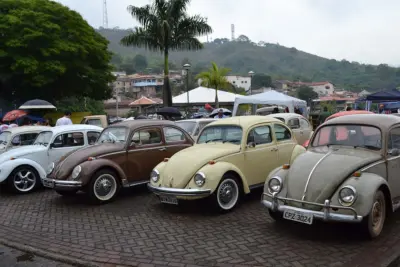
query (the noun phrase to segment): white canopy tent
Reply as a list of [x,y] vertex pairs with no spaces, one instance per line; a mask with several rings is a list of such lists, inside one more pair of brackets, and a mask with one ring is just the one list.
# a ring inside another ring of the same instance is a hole
[[[215,101],[215,89],[203,87],[198,87],[189,91],[189,103],[214,103]],[[235,98],[240,95],[224,91],[218,90],[218,101],[221,103],[231,103],[235,102]],[[188,102],[187,93],[183,93],[183,94],[173,97],[173,104],[187,104]]]
[[303,115],[307,115],[307,105],[306,101],[292,97],[282,93],[280,93],[274,90],[271,90],[266,92],[258,94],[247,96],[237,96],[235,100],[232,116],[236,116],[238,110],[239,104],[251,104],[254,106],[262,104],[263,105],[280,105],[289,107],[289,113],[294,113],[294,109],[296,106],[303,109]]

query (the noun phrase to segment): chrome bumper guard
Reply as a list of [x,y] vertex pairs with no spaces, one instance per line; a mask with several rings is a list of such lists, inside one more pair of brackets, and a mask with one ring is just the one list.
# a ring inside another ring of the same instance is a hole
[[63,190],[74,189],[78,189],[82,187],[82,182],[80,181],[75,181],[59,180],[48,178],[42,178],[43,187],[44,186],[50,188]]
[[[262,199],[261,202],[264,206],[273,211],[283,212],[287,209],[306,213],[311,214],[314,218],[319,219],[325,221],[350,222],[358,223],[362,221],[363,217],[357,214],[354,208],[348,207],[330,205],[330,200],[325,200],[324,204],[316,203],[288,198],[281,197],[277,196],[277,193],[270,194],[266,193],[262,194],[269,197],[273,199],[270,201]],[[318,206],[323,208],[323,211],[316,211],[294,207],[280,204],[278,201],[291,201],[303,204]],[[351,211],[354,215],[347,215],[343,214],[331,213],[331,209],[346,210]]]
[[211,194],[211,190],[209,189],[180,189],[174,188],[158,187],[154,186],[149,183],[147,185],[149,189],[149,190],[158,195],[161,194],[161,195],[165,195],[182,196],[180,197],[189,196],[207,196]]

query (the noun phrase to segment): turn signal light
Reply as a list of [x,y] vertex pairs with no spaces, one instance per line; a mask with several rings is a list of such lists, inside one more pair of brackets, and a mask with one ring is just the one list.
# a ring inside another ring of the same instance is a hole
[[210,165],[214,165],[216,162],[213,160],[212,160],[207,163]]
[[282,167],[282,169],[289,169],[290,168],[290,164],[284,164]]
[[169,161],[169,158],[163,158],[165,159],[162,161],[167,162]]
[[92,161],[96,159],[95,157],[90,157],[89,156],[88,161]]
[[353,175],[355,177],[360,177],[361,176],[361,172],[357,171],[358,172],[354,172]]
[[10,160],[15,160],[15,158],[13,157],[11,157]]

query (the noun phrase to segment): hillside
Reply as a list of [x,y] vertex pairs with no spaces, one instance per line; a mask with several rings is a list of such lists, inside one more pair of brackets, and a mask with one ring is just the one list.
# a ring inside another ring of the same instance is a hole
[[[400,69],[390,67],[384,64],[378,66],[361,64],[344,60],[340,61],[324,58],[300,51],[294,48],[290,48],[274,44],[266,43],[262,46],[258,46],[251,42],[221,42],[221,39],[216,39],[211,43],[206,43],[203,50],[191,52],[187,51],[172,52],[169,59],[179,67],[184,59],[189,59],[193,67],[192,71],[197,72],[209,67],[211,61],[215,61],[218,65],[231,68],[233,74],[245,74],[251,70],[257,73],[265,73],[276,79],[287,79],[307,81],[329,81],[334,82],[335,86],[358,91],[362,89],[368,89],[373,91],[388,88],[394,88],[400,85]],[[127,34],[127,30],[115,29],[100,29],[99,32],[110,41],[110,50],[124,57],[132,57],[137,54],[145,55],[150,63],[157,62],[162,59],[161,54],[147,51],[144,49],[129,47],[124,47],[119,44],[120,39]]]

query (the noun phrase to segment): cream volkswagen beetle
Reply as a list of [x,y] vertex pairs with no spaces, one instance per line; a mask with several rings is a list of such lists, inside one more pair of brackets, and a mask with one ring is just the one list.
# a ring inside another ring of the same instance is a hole
[[279,166],[291,162],[300,154],[305,152],[304,148],[298,145],[290,129],[280,120],[263,116],[244,116],[218,120],[205,126],[199,136],[195,145],[185,149],[166,159],[155,167],[151,174],[150,181],[148,185],[149,189],[159,196],[160,202],[177,205],[179,199],[190,200],[212,196],[213,203],[220,211],[231,211],[237,204],[241,195],[249,193],[251,189],[264,186],[265,174]]
[[394,116],[374,114],[363,114],[335,118],[324,123],[316,131],[312,138],[306,153],[301,154],[291,165],[286,165],[271,172],[266,180],[262,200],[262,204],[267,207],[272,218],[278,221],[284,219],[291,220],[307,224],[312,224],[314,220],[335,221],[354,223],[361,223],[362,230],[371,238],[379,236],[383,227],[386,215],[397,209],[400,205],[400,182],[399,178],[400,168],[400,119]]

